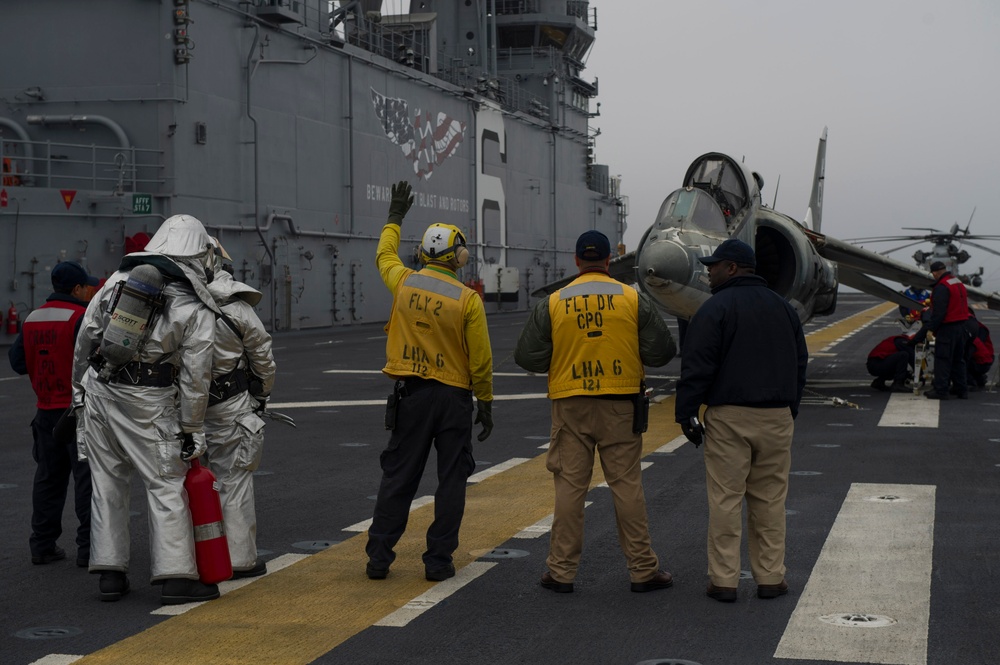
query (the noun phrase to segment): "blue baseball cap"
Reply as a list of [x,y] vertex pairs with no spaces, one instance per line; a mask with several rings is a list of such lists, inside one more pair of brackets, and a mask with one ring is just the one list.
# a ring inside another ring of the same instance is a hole
[[82,285],[97,287],[100,282],[98,278],[89,275],[86,271],[79,263],[72,261],[65,261],[59,263],[51,269],[51,280],[54,291],[65,293],[70,293],[75,286]]
[[601,232],[594,230],[590,230],[585,232],[579,236],[576,246],[576,256],[581,259],[587,261],[597,261],[605,259],[609,257],[611,252],[609,239]]
[[731,261],[739,266],[746,267],[755,268],[756,265],[754,249],[746,243],[738,239],[730,238],[719,245],[715,250],[711,256],[703,257],[699,257],[699,261],[705,265],[711,265],[723,261]]

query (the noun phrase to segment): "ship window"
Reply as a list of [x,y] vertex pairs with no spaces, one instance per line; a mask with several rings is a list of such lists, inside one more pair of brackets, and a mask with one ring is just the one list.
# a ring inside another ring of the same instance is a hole
[[544,25],[540,27],[541,33],[540,46],[544,47],[549,46],[553,46],[562,49],[566,42],[567,38],[567,31],[557,27]]
[[468,40],[471,40],[475,39],[475,35],[474,32],[470,31],[468,32],[467,32],[466,36]]
[[530,48],[534,46],[535,36],[535,26],[510,26],[498,28],[498,44],[500,48]]

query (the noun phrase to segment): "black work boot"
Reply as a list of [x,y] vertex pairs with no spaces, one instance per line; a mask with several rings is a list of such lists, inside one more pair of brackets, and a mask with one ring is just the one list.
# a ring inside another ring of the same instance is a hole
[[130,591],[130,583],[125,573],[120,571],[101,571],[99,580],[100,600],[106,602],[114,602],[119,600]]
[[171,578],[164,581],[162,590],[161,601],[162,605],[173,605],[211,600],[219,597],[220,593],[217,584],[206,585],[197,580],[182,578]]

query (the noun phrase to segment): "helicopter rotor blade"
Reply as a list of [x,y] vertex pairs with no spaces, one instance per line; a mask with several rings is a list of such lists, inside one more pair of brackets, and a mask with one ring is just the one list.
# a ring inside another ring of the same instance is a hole
[[977,206],[974,206],[974,208],[967,223],[964,233],[966,235],[968,235],[970,225],[973,217],[976,211]]
[[963,240],[964,243],[970,245],[979,249],[995,255],[1000,256],[1000,252],[985,246],[972,242],[965,240]]
[[861,242],[879,242],[902,241],[914,240],[915,241],[924,241],[925,237],[907,236],[878,236],[876,237],[865,237],[846,239],[843,241],[852,243]]
[[878,253],[882,255],[887,255],[891,253],[905,248],[924,243],[925,241],[921,239],[914,242],[908,243],[892,249],[879,252]]

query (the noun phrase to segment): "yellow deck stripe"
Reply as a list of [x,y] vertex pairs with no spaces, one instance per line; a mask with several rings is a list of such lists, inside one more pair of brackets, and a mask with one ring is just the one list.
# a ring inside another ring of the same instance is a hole
[[[406,532],[396,548],[397,559],[387,580],[369,581],[364,574],[366,533],[358,535],[243,587],[76,661],[76,665],[112,664],[145,662],[154,654],[158,665],[189,665],[193,663],[294,665],[311,662],[430,589],[433,584],[424,580],[421,555],[425,548],[425,533],[433,519],[433,506],[425,506],[411,512]],[[453,555],[456,567],[463,567],[550,514],[554,501],[552,481],[543,454],[468,488],[459,550]],[[644,438],[644,457],[682,434],[674,421],[673,396],[651,407],[649,429]],[[874,307],[806,337],[810,350],[822,347],[891,310],[894,305]],[[596,463],[591,488],[605,481],[600,466]]]
[[806,335],[807,346],[810,354],[816,353],[826,348],[849,333],[853,332],[873,322],[880,317],[897,308],[894,303],[883,303],[862,311],[834,324]]

